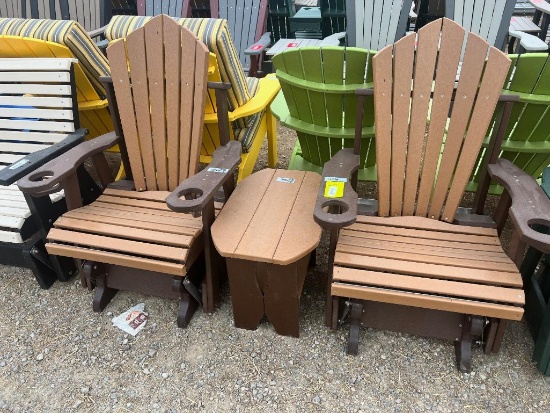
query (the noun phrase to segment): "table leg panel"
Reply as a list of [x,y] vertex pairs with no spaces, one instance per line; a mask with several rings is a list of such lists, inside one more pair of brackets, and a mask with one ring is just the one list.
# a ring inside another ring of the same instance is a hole
[[268,282],[264,296],[265,313],[278,334],[288,336],[299,337],[299,320],[300,298],[304,282],[307,272],[307,267],[309,260],[309,253],[307,256],[294,263],[285,266],[277,265],[270,265],[268,273]]
[[228,274],[235,326],[243,329],[255,330],[260,322],[264,315],[264,302],[263,295],[256,277],[257,271],[257,263],[239,259],[227,258],[227,262]]

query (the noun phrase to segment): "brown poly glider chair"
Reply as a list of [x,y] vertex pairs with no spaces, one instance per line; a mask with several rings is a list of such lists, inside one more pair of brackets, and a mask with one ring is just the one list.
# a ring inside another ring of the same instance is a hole
[[[454,90],[465,30],[450,19],[439,19],[425,26],[420,30],[383,49],[373,59],[378,201],[359,202],[353,184],[359,163],[361,128],[355,135],[355,148],[343,149],[324,165],[323,180],[314,214],[316,221],[331,232],[326,318],[326,325],[336,329],[340,316],[340,300],[344,297],[351,308],[351,324],[347,352],[356,355],[360,325],[454,340],[460,371],[469,371],[473,336],[483,336],[486,352],[498,352],[508,320],[520,320],[523,315],[524,296],[521,277],[515,263],[521,260],[521,253],[513,254],[514,261],[505,254],[498,238],[508,210],[516,229],[516,239],[544,251],[550,251],[550,238],[529,228],[534,223],[546,224],[550,223],[550,205],[534,181],[507,160],[497,160],[500,143],[516,96],[499,96],[510,65],[508,57],[475,34],[468,33],[460,80]],[[499,98],[507,102],[497,116],[502,122],[493,132],[493,141],[485,162],[492,177],[507,189],[497,209],[494,221],[482,214],[490,179],[488,174],[479,188],[473,211],[458,207]],[[357,125],[361,125],[364,97],[373,90],[360,90]],[[328,198],[324,194],[337,196],[343,190],[340,198]]]
[[[209,167],[196,174],[199,161],[207,83],[209,55],[207,48],[190,32],[166,16],[158,16],[123,39],[114,42],[107,50],[113,78],[106,80],[116,125],[115,132],[82,144],[19,181],[19,187],[36,197],[64,188],[69,211],[56,221],[47,236],[47,250],[51,254],[82,260],[82,282],[87,287],[97,286],[92,306],[95,311],[102,311],[117,291],[121,289],[179,300],[178,326],[185,328],[200,301],[206,311],[213,312],[217,298],[219,269],[223,268],[213,246],[210,235],[210,226],[215,216],[214,193],[223,186],[226,200],[234,185],[234,173],[240,161],[241,148],[239,142],[229,142],[227,113],[219,115],[226,145],[217,149]],[[107,187],[98,200],[83,208],[74,174],[76,167],[89,158],[93,160],[103,185]],[[110,185],[112,179],[102,151],[116,144],[120,146],[127,179]],[[224,84],[212,84],[222,96]]]

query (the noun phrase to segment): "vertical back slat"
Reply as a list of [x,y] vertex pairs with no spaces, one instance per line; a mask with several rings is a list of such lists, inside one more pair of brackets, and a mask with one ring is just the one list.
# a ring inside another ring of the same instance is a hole
[[68,18],[65,18],[65,17],[62,19],[78,20],[77,7],[77,0],[68,0],[68,4],[69,6],[68,11],[69,13]]
[[481,18],[479,34],[482,38],[487,39],[489,34],[489,32],[491,25],[492,18],[487,18],[486,13],[490,13],[489,16],[493,16],[495,8],[495,0],[486,0],[485,5],[482,16],[486,18]]
[[119,111],[129,158],[133,175],[135,186],[138,191],[146,190],[146,186],[144,176],[144,170],[140,150],[140,145],[136,120],[136,116],[131,85],[129,77],[125,44],[125,40],[119,40],[110,45],[107,50],[114,87],[117,97],[117,101],[125,103],[118,106]]
[[464,192],[468,179],[475,162],[498,100],[504,80],[511,62],[509,58],[497,49],[493,47],[490,51],[474,108],[467,134],[464,140],[464,146],[457,164],[456,172],[449,192],[443,216],[444,221],[452,222],[459,204]]
[[400,216],[402,210],[403,190],[405,174],[405,163],[407,154],[410,98],[412,76],[414,57],[414,47],[416,36],[412,34],[395,43],[394,48],[393,98],[392,116],[391,169],[391,189],[390,212],[391,216]]
[[194,71],[189,68],[195,63],[188,57],[196,55],[196,40],[181,33],[182,50],[187,52],[181,56],[181,94],[180,131],[179,176],[180,183],[189,176],[189,171],[191,147],[191,139],[193,127],[193,99],[195,83]]
[[[199,164],[203,125],[204,121],[204,108],[206,96],[206,87],[208,79],[208,72],[209,52],[206,46],[202,43],[196,41],[195,57],[194,61],[195,65],[194,70],[195,76],[193,118],[189,167],[189,175],[193,175],[197,172]],[[187,32],[190,37],[195,38],[191,32]]]
[[[383,6],[384,0],[374,0],[374,4],[372,16],[372,29],[370,39],[365,35],[365,48],[370,49],[378,49],[378,40],[380,35],[382,16]],[[365,19],[370,19],[369,15],[365,14]]]
[[426,123],[430,102],[430,94],[435,73],[434,72],[437,54],[437,41],[440,36],[440,28],[436,25],[427,25],[420,29],[418,33],[418,47],[417,51],[414,78],[414,86],[409,136],[409,140],[405,178],[404,200],[403,205],[403,215],[413,215],[416,202],[416,197],[421,170],[420,168],[423,148],[425,139]]
[[[323,50],[323,56],[324,62],[331,62],[328,64],[324,63],[323,68],[324,72],[323,73],[325,82],[331,84],[342,85],[344,80],[343,78],[344,72],[344,56],[337,47],[325,47]],[[342,114],[343,107],[341,98],[338,95],[326,93],[325,97],[327,109],[327,118],[329,127],[341,127],[343,119]]]
[[[393,0],[385,0],[382,6],[381,22],[377,32],[379,32],[378,37],[378,43],[371,45],[376,49],[374,50],[378,50],[386,45],[386,41],[388,36],[390,17],[392,13]],[[401,0],[395,0],[395,3],[400,2],[401,4]]]
[[[441,162],[444,167],[440,167],[429,214],[436,219],[440,218],[453,173],[455,177],[464,171],[454,170],[463,143],[464,135],[467,129],[471,112],[475,99],[478,85],[481,79],[488,48],[488,44],[478,36],[470,33],[468,36],[465,54],[452,111]],[[438,65],[438,70],[446,68]]]
[[[355,21],[356,19],[355,30],[355,42],[350,45],[364,48],[364,34],[368,29],[370,37],[370,26],[369,22],[365,21],[365,14],[369,13],[372,9],[373,0],[350,0],[354,1]],[[370,4],[370,11],[368,8]]]
[[137,121],[141,153],[143,159],[143,163],[147,189],[152,190],[157,190],[153,150],[153,146],[151,132],[150,105],[147,77],[146,55],[144,30],[143,27],[134,31],[127,38],[127,47],[131,72],[133,95]]
[[392,57],[393,45],[389,45],[378,53],[373,59],[374,90],[375,112],[376,136],[375,142],[376,146],[376,155],[378,202],[378,212],[380,216],[388,216],[390,211],[390,165],[391,159],[389,150],[391,143],[391,100],[393,64]]
[[[166,92],[166,113],[168,172],[168,185],[171,190],[179,185],[180,181],[179,175],[180,131],[180,107],[181,103],[180,96],[182,48],[174,48],[170,52],[165,54]],[[166,24],[164,28],[164,40],[166,44],[177,44],[181,42],[181,28],[177,25]]]
[[493,17],[493,9],[486,9],[485,6],[487,2],[484,0],[475,0],[473,6],[472,18],[470,28],[470,32],[472,32],[479,35],[480,32],[481,22],[484,15],[487,17]]
[[500,27],[505,14],[508,14],[508,18],[505,22],[506,26],[506,30],[505,32],[507,35],[509,24],[510,18],[512,13],[505,13],[506,7],[506,3],[510,3],[510,1],[502,0],[497,0],[494,9],[492,16],[485,16],[491,20],[490,25],[489,31],[486,39],[490,45],[494,45],[499,48],[503,45],[497,45],[496,42]]
[[430,118],[424,153],[424,159],[415,215],[420,216],[426,216],[434,184],[440,151],[456,76],[456,70],[462,49],[462,40],[464,36],[464,30],[459,26],[448,20],[443,20],[443,28],[441,36],[441,49],[438,56],[438,67],[456,68],[453,70],[436,70],[435,83]]
[[147,64],[147,78],[149,85],[149,94],[150,104],[153,147],[157,186],[159,190],[168,190],[167,173],[166,137],[165,122],[165,105],[164,64],[163,20],[169,17],[163,17],[163,19],[154,19],[144,26],[145,30],[146,54]]

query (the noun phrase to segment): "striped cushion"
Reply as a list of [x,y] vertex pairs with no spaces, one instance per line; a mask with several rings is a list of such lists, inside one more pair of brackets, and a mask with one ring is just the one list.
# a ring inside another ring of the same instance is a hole
[[79,23],[74,21],[62,20],[30,19],[16,19],[2,18],[0,21],[0,35],[5,35],[18,36],[43,40],[57,43],[67,47],[78,60],[84,72],[101,98],[105,98],[105,92],[104,88],[99,81],[99,76],[110,76],[110,71],[107,59],[101,52]]
[[[221,78],[223,82],[231,83],[232,87],[229,91],[229,106],[232,111],[248,102],[253,95],[248,88],[247,81],[227,25],[227,21],[222,19],[194,18],[177,18],[176,21],[192,32],[207,46],[210,51],[216,55]],[[106,29],[105,36],[110,41],[117,40],[125,37],[134,30],[142,26],[153,17],[147,16],[114,16]]]
[[[234,128],[234,135],[236,139],[241,142],[243,151],[247,153],[251,148],[258,129],[261,123],[262,118],[265,112],[265,109],[261,111],[246,118],[246,127],[242,128]],[[246,77],[248,87],[252,96],[254,96],[258,90],[260,81],[260,79],[256,78]],[[259,139],[264,138],[262,137],[258,137]]]

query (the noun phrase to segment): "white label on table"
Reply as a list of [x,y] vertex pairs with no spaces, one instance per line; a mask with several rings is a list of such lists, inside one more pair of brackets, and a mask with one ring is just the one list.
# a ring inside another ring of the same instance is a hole
[[220,168],[210,167],[206,169],[208,172],[221,173],[226,173],[230,170],[228,169]]
[[276,180],[278,182],[293,184],[295,181],[295,179],[293,178],[278,177]]
[[325,177],[325,182],[346,182],[348,181],[347,178],[331,177]]

